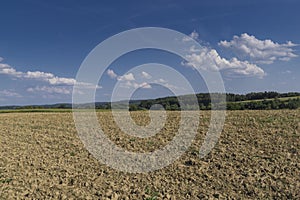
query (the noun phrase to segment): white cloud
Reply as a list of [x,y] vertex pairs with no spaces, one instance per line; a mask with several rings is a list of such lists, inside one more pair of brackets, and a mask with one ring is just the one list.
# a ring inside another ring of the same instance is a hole
[[200,69],[217,71],[221,70],[225,70],[231,74],[235,74],[249,76],[254,76],[263,77],[265,74],[263,70],[261,68],[254,64],[252,64],[247,61],[241,61],[236,58],[233,58],[229,60],[226,59],[221,57],[215,49],[203,48],[197,53],[192,53],[186,56],[186,59],[189,61],[181,63],[186,66],[194,67]]
[[168,83],[163,83],[162,85],[167,88],[173,90],[182,90],[180,91],[186,90],[184,88],[176,86],[172,84]]
[[[107,74],[113,79],[117,78],[116,79],[121,82],[120,85],[120,87],[125,88],[136,88],[134,89],[141,88],[148,89],[152,88],[150,84],[145,82],[139,83],[137,83],[133,73],[129,73],[122,76],[118,76],[114,71],[109,69],[108,71],[107,69]],[[151,79],[151,75],[145,72],[142,72],[141,74],[143,78]]]
[[154,80],[155,83],[167,83],[167,81],[161,78],[157,80]]
[[276,43],[269,39],[263,40],[258,40],[255,36],[245,33],[240,36],[234,36],[231,41],[223,41],[219,42],[220,46],[231,49],[236,52],[239,58],[246,59],[251,59],[253,62],[267,64],[271,64],[277,60],[288,61],[292,58],[299,56],[294,53],[293,47],[298,46],[290,41],[283,44]]
[[64,86],[66,87],[60,87],[54,86],[50,87],[46,86],[37,86],[33,88],[28,88],[27,91],[30,92],[43,92],[52,94],[56,93],[57,94],[63,94],[68,95],[72,93],[72,87],[68,86],[70,87]]
[[71,78],[55,77],[51,78],[46,80],[52,85],[75,85],[73,84],[77,83],[75,79]]
[[151,89],[152,88],[150,84],[145,82],[142,83],[137,86],[145,89]]
[[[0,69],[5,68],[11,67],[10,66],[6,64],[0,63]],[[1,61],[0,60],[0,62],[1,62]]]
[[193,40],[193,39],[196,40],[199,38],[199,34],[194,30],[188,37],[184,37],[182,40],[183,42],[187,42]]
[[126,74],[122,76],[118,76],[117,79],[119,81],[134,81],[135,79],[134,75],[131,73],[127,73],[129,74]]
[[1,91],[0,92],[0,96],[3,97],[9,97],[20,98],[23,96],[21,95],[20,94],[10,90],[3,90]]
[[161,78],[154,80],[153,82],[157,84],[165,87],[172,90],[178,90],[182,92],[186,90],[185,88],[178,86],[174,85],[170,83],[166,80]]
[[16,77],[20,77],[22,76],[22,72],[18,72],[13,68],[9,65],[7,64],[0,63],[0,74],[10,75]]
[[196,40],[197,38],[198,40],[199,35],[195,30],[190,34],[190,37]]
[[109,69],[108,68],[107,73],[110,77],[111,78],[113,79],[117,77],[117,75],[113,70]]
[[120,83],[120,87],[125,88],[135,88],[135,89],[139,88],[150,89],[152,88],[150,84],[146,82],[140,83],[138,83],[134,81],[128,81]]
[[134,75],[131,73],[126,74],[122,76],[117,75],[113,70],[109,69],[107,71],[107,75],[111,77],[109,78],[115,79],[116,77],[118,81],[134,81],[135,79]]
[[15,69],[11,68],[5,68],[1,70],[0,73],[10,75],[17,77],[22,77],[22,73],[21,72],[17,72]]
[[[187,61],[182,62],[182,65],[196,68],[206,70],[218,71],[222,70],[227,72],[227,74],[236,75],[250,76],[254,76],[263,77],[265,74],[262,68],[261,68],[255,64],[251,63],[248,61],[243,61],[236,58],[235,57],[230,59],[222,58],[215,49],[211,49],[205,45],[202,45],[201,48],[196,48],[195,46],[191,46],[188,48],[188,52],[185,57]],[[199,35],[198,33],[194,31],[195,32],[191,33],[189,38],[184,38],[184,41],[191,41],[191,37],[194,39],[198,39]],[[221,44],[225,43],[222,41]],[[291,45],[293,44],[288,44]]]
[[293,72],[289,70],[287,70],[280,73],[285,74],[291,74]]
[[54,75],[50,73],[47,73],[38,71],[34,71],[34,72],[29,71],[25,73],[24,76],[26,78],[41,79],[55,78],[54,77]]
[[153,77],[148,73],[143,71],[141,74],[143,78],[150,79]]
[[91,87],[95,87],[98,89],[102,87],[100,86],[93,86],[92,84],[88,83],[84,83],[78,82],[74,79],[72,78],[60,77],[53,75],[55,74],[38,71],[30,71],[24,72],[18,71],[9,65],[7,64],[0,63],[0,74],[3,74],[11,76],[17,78],[29,79],[46,82],[50,84],[51,85],[67,85],[71,86],[75,84],[84,85],[82,86]]
[[29,79],[33,79],[45,81],[52,85],[74,85],[76,82],[76,80],[72,78],[70,78],[58,77],[51,73],[47,73],[38,71],[34,71],[34,72],[29,71],[25,73],[24,72],[24,77]]
[[286,73],[290,73],[288,74],[293,73],[289,70],[287,70]]

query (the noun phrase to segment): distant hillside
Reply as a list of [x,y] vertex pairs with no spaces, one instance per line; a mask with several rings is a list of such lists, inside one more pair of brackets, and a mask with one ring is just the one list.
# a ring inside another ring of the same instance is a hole
[[[300,93],[296,92],[283,93],[271,92],[253,92],[246,94],[237,94],[227,93],[226,96],[227,103],[226,108],[229,110],[242,110],[246,109],[253,110],[276,109],[296,109],[300,107]],[[162,105],[166,110],[180,110],[180,105],[177,97],[175,96],[161,98],[142,100],[133,100],[129,102],[129,110],[133,111],[138,110],[146,110],[152,108],[153,110],[153,105],[158,104]],[[185,104],[184,107],[185,110],[194,110],[198,108],[203,110],[207,110],[211,109],[211,100],[210,95],[214,95],[215,97],[222,96],[222,94],[216,93],[211,94],[207,93],[201,93],[197,94],[196,93],[198,105],[194,105],[192,99],[193,95],[185,95],[178,97],[184,99]],[[0,110],[45,109],[71,109],[73,104],[67,103],[58,103],[60,104],[44,105],[13,106],[4,106],[0,107]],[[73,106],[79,109],[87,109],[95,107],[97,109],[111,109],[112,104],[114,108],[123,109],[128,109],[126,101],[121,101],[112,103],[108,102],[103,102],[89,103],[77,105]],[[221,108],[225,106],[221,104],[214,104]],[[157,107],[156,109],[161,109],[161,107]]]

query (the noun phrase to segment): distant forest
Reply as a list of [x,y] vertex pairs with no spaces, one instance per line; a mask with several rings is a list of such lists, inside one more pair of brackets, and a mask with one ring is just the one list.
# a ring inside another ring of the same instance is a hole
[[[266,92],[254,92],[246,94],[238,94],[226,93],[226,109],[229,110],[255,110],[278,109],[296,109],[300,107],[300,93],[292,92],[288,93]],[[179,102],[177,97],[167,97],[151,100],[143,100],[138,103],[131,103],[129,109],[133,111],[136,110],[141,110],[150,109],[153,105],[158,104],[162,105],[166,110],[181,110]],[[197,97],[198,105],[188,104],[188,100],[191,95],[186,95],[181,97],[184,101],[184,103],[187,102],[187,105],[183,105],[185,110],[194,110],[198,107],[202,110],[210,110],[212,106],[211,103],[211,95],[215,97],[222,96],[222,94],[215,93],[211,94],[207,93],[196,94]],[[225,106],[220,103],[215,102],[215,108],[224,109]]]
[[[195,110],[199,109],[204,110],[209,110],[212,108],[211,97],[212,95],[214,98],[214,108],[220,109],[235,110],[256,110],[279,109],[298,109],[300,106],[300,93],[296,92],[283,93],[273,92],[253,92],[246,94],[238,94],[226,93],[226,108],[224,103],[220,101],[218,104],[218,97],[220,100],[223,95],[219,93],[202,93],[196,94],[197,99],[195,104],[193,100],[193,95],[185,95],[177,97],[174,96],[154,99],[140,100],[133,100],[129,102],[129,109],[125,101],[116,102],[112,103],[108,102],[101,102],[82,104],[74,106],[77,108],[83,109],[87,109],[95,107],[97,109],[111,109],[113,104],[113,108],[122,109],[128,109],[131,111],[143,110],[156,109],[162,109],[162,107],[167,110]],[[72,109],[72,104],[68,104],[62,103],[63,104],[43,105],[17,106],[4,106],[0,107],[0,109],[68,109]],[[184,103],[183,108],[181,108],[179,101],[182,98]],[[157,107],[157,104],[162,105]]]

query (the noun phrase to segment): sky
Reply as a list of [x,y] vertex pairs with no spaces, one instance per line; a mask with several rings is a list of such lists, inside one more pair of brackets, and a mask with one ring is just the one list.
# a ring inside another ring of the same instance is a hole
[[[157,65],[149,66],[134,71],[134,67],[148,63],[159,63],[169,66],[187,79],[195,92],[207,92],[207,87],[201,76],[195,69],[217,70],[221,73],[226,91],[232,93],[243,93],[263,91],[292,92],[300,92],[299,86],[300,70],[300,27],[299,23],[300,15],[300,1],[295,0],[213,1],[170,1],[166,0],[154,1],[86,1],[80,0],[76,1],[56,0],[49,1],[37,0],[5,0],[0,2],[0,105],[21,105],[67,103],[72,102],[73,85],[78,83],[83,85],[87,88],[96,87],[96,101],[110,101],[115,86],[122,88],[116,96],[118,100],[126,98],[127,89],[134,89],[133,99],[153,98],[175,94],[185,94],[191,92],[178,82],[176,78],[168,79],[169,72],[164,67]],[[143,27],[158,27],[171,29],[190,36],[182,39],[182,43],[187,43],[192,39],[202,44],[201,50],[190,47],[184,59],[169,52],[152,49],[145,49],[132,52],[121,56],[108,66],[101,66],[106,68],[97,85],[85,82],[81,83],[76,79],[76,75],[83,61],[96,46],[107,39],[124,31]]]

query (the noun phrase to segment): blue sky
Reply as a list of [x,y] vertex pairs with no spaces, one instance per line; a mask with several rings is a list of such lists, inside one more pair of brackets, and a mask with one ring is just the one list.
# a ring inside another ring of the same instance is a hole
[[299,51],[300,37],[300,27],[298,19],[300,19],[300,2],[295,0],[245,1],[99,1],[55,1],[26,0],[22,1],[9,0],[0,2],[0,105],[14,105],[39,104],[63,102],[72,102],[72,88],[78,70],[84,59],[95,46],[106,39],[116,34],[133,28],[146,27],[162,27],[172,29],[188,35],[200,42],[206,48],[203,55],[192,51],[190,55],[194,62],[186,63],[174,55],[156,50],[143,50],[131,53],[116,60],[111,66],[107,66],[107,72],[101,79],[97,90],[96,101],[109,101],[112,90],[117,81],[124,81],[124,86],[139,88],[135,94],[135,98],[149,98],[158,96],[171,95],[170,87],[175,86],[158,76],[159,71],[145,72],[152,77],[158,77],[154,81],[162,79],[160,88],[146,86],[144,81],[138,82],[137,76],[126,72],[133,67],[145,63],[154,62],[161,63],[171,66],[189,79],[196,92],[206,92],[206,88],[200,76],[196,74],[192,67],[198,65],[200,57],[213,62],[222,74],[227,92],[244,93],[255,91],[277,91],[282,92],[299,91],[300,65]]

